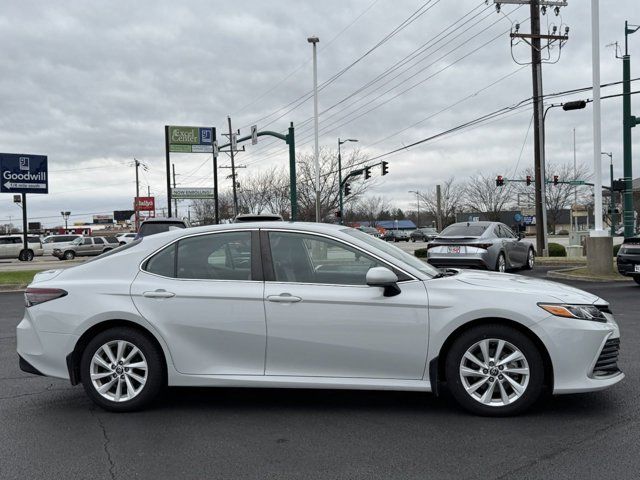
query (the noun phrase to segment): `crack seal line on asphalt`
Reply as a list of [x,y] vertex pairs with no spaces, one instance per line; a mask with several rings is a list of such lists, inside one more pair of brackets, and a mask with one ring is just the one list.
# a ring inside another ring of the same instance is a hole
[[91,408],[89,411],[92,416],[96,419],[101,430],[103,435],[104,440],[103,447],[105,453],[109,464],[109,473],[112,480],[116,480],[115,469],[115,463],[112,458],[109,448],[110,440],[108,435],[104,424],[100,418],[95,412],[95,408]]

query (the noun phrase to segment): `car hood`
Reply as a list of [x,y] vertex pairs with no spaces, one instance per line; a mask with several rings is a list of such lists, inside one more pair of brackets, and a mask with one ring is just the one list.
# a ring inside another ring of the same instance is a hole
[[[529,294],[536,293],[541,295],[541,297],[555,299],[560,302],[578,304],[592,304],[600,301],[599,297],[579,289],[555,282],[518,275],[493,272],[487,272],[471,270],[462,270],[454,277],[459,281],[471,285],[481,287],[494,289],[499,292],[503,292],[507,291],[517,293],[525,293]],[[543,298],[540,301],[550,301]]]

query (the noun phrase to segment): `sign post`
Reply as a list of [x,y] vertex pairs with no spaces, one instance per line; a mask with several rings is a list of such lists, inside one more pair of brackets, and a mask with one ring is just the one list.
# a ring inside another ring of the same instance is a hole
[[27,221],[27,202],[26,193],[43,194],[48,194],[48,161],[47,156],[26,154],[12,154],[0,153],[0,192],[5,193],[21,194],[21,200],[23,216],[23,249],[19,256],[20,260],[28,260]]
[[168,217],[172,216],[171,201],[172,201],[171,168],[170,153],[213,153],[214,159],[214,180],[215,200],[217,204],[217,176],[216,159],[217,153],[214,148],[216,144],[216,129],[212,127],[172,126],[165,126],[166,175],[167,183],[167,205]]

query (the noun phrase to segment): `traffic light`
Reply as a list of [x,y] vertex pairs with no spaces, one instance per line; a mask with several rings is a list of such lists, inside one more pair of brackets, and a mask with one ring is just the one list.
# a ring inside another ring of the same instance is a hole
[[344,188],[344,195],[347,196],[351,193],[350,183],[345,183]]
[[553,182],[554,186],[557,186],[559,182],[559,178],[558,175],[554,175],[553,178]]
[[382,170],[382,176],[383,176],[389,173],[388,164],[388,162],[384,161],[381,162]]
[[526,185],[529,186],[531,185],[531,177],[532,176],[528,175],[526,177]]
[[366,167],[365,170],[365,180],[369,179],[371,176],[371,172],[370,168],[372,167]]
[[499,187],[504,185],[504,180],[502,175],[498,175],[496,181],[496,186]]

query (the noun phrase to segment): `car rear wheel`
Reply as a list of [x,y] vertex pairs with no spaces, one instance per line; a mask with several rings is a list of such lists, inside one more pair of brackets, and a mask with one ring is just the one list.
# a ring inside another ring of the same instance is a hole
[[500,253],[498,257],[496,262],[495,271],[503,273],[506,271],[506,259],[504,254]]
[[534,343],[523,333],[510,327],[498,324],[489,324],[471,328],[455,340],[446,358],[446,377],[448,388],[457,402],[465,409],[475,414],[489,416],[504,416],[522,413],[537,401],[543,392],[544,378],[544,367],[542,357]]
[[523,268],[527,270],[531,270],[534,268],[535,260],[535,253],[533,249],[534,248],[530,248],[528,252],[527,257],[525,264]]
[[634,276],[633,278],[635,282],[639,285],[640,285],[640,276]]
[[63,256],[65,260],[72,260],[76,257],[75,252],[71,251],[66,251]]
[[162,355],[146,335],[137,330],[125,327],[110,329],[100,333],[89,342],[82,355],[81,364],[81,379],[87,395],[99,406],[110,411],[121,412],[137,410],[147,405],[158,396],[164,384],[164,372]]

